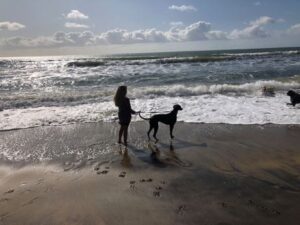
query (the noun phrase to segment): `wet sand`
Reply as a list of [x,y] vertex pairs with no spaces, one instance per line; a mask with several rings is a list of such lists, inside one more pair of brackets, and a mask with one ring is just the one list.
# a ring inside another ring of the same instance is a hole
[[290,224],[300,224],[300,125],[238,125],[216,124],[197,124],[177,123],[174,132],[176,138],[171,143],[168,134],[168,128],[162,125],[157,136],[161,139],[158,143],[148,142],[146,137],[147,123],[143,122],[131,123],[128,149],[115,143],[119,125],[112,123],[100,123],[37,128],[0,132],[0,224],[92,224],[131,224],[142,225],[195,224],[211,225],[250,224]]

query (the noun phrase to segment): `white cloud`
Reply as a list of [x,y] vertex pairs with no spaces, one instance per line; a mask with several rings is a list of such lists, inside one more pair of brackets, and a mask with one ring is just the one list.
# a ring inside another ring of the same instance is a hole
[[250,25],[253,26],[262,26],[268,24],[277,22],[277,20],[273,18],[267,16],[263,16],[254,21],[250,22]]
[[69,33],[62,32],[58,32],[54,34],[51,38],[51,39],[53,43],[59,46],[81,46],[90,45],[94,44],[96,39],[96,35],[93,33],[89,31],[85,31],[83,32],[67,32]]
[[78,28],[89,28],[89,26],[84,24],[80,24],[76,23],[66,22],[65,25],[66,28],[73,28],[77,29]]
[[3,21],[5,22],[0,22],[0,31],[2,30],[15,31],[25,28],[25,25],[15,22]]
[[[181,23],[174,23],[170,30],[162,31],[154,28],[129,31],[124,29],[113,29],[99,34],[95,34],[89,31],[79,32],[57,32],[52,36],[32,38],[16,37],[0,39],[0,47],[4,49],[31,48],[73,47],[86,46],[106,45],[113,44],[125,44],[148,43],[182,42],[208,40],[249,39],[264,38],[270,36],[271,32],[266,31],[264,27],[269,24],[275,23],[280,21],[269,17],[261,17],[256,20],[251,22],[243,29],[236,29],[230,32],[226,32],[219,30],[213,30],[212,26],[209,22],[201,21],[185,26]],[[285,33],[291,35],[300,35],[300,24],[295,24],[288,29]],[[68,26],[74,28],[86,28],[84,24],[69,23]],[[273,31],[271,35],[275,35]]]
[[90,18],[86,15],[82,13],[78,10],[70,10],[72,11],[68,13],[65,17],[68,19],[87,19]]
[[97,37],[97,42],[99,43],[116,44],[120,44],[141,43],[161,42],[165,42],[168,41],[168,40],[164,32],[160,31],[157,30],[153,28],[154,29],[139,30],[133,31],[131,32],[126,30],[118,29],[111,30],[104,33],[103,33]]
[[190,11],[197,11],[197,10],[194,6],[190,5],[182,5],[180,6],[174,5],[170,6],[169,7],[170,10],[175,10],[183,12]]
[[217,39],[221,37],[220,32],[211,31],[211,24],[203,21],[200,21],[188,26],[174,27],[167,31],[161,31],[154,28],[150,29],[138,30],[130,31],[122,29],[114,29],[97,35],[89,31],[81,32],[56,32],[53,36],[33,38],[29,38],[17,37],[5,39],[0,41],[0,46],[11,48],[18,48],[22,47],[26,48],[31,47],[50,47],[73,46],[98,45],[99,44],[124,44],[143,43],[174,42],[195,41],[211,39]]
[[191,41],[202,40],[206,40],[207,38],[205,34],[211,30],[211,24],[203,21],[199,21],[199,22],[192,24],[188,26],[181,30],[178,30],[179,38],[180,36],[180,41]]
[[268,36],[268,33],[262,28],[258,26],[249,26],[242,30],[240,30],[236,29],[231,32],[229,36],[232,39],[242,39],[259,38],[263,38]]
[[298,24],[296,24],[290,27],[287,32],[291,34],[300,34],[300,23]]
[[260,38],[264,38],[269,36],[269,34],[264,28],[264,26],[270,24],[275,23],[280,21],[273,18],[267,16],[263,16],[254,21],[251,21],[247,27],[241,30],[236,29],[232,31],[229,35],[229,38],[232,39],[241,39]]
[[212,40],[224,40],[228,39],[228,33],[226,32],[215,30],[211,31],[210,31],[207,33],[206,34],[207,39]]

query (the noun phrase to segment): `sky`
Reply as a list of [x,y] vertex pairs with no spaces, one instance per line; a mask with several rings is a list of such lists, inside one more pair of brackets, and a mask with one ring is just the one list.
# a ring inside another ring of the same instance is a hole
[[86,55],[95,55],[123,53],[206,50],[277,47],[300,47],[300,0],[161,0],[35,0],[0,0],[0,56],[61,55],[79,54]]

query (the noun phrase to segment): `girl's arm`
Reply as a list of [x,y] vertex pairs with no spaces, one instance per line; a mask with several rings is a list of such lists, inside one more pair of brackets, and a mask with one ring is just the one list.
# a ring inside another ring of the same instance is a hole
[[128,98],[128,104],[131,114],[136,114],[136,110],[135,112],[131,107],[130,100]]

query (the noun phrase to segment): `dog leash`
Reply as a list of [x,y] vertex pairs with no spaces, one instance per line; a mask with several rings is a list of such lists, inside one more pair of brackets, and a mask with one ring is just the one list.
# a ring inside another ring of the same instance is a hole
[[139,113],[153,114],[154,113],[162,113],[171,112],[169,111],[159,111],[161,112],[155,111],[147,111],[149,112],[143,111],[139,111]]

